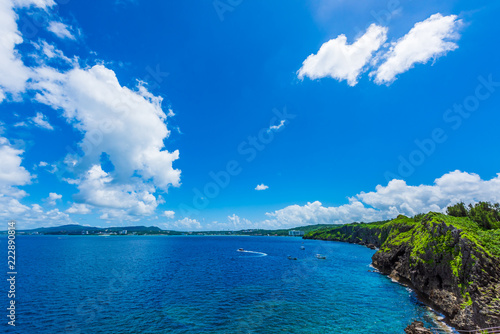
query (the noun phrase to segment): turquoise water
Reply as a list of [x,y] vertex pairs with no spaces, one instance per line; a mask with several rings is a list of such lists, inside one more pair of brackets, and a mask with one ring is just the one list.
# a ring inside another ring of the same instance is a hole
[[[16,329],[20,333],[309,333],[403,333],[403,329],[415,318],[431,325],[431,318],[428,309],[418,301],[410,290],[371,270],[369,266],[374,251],[361,246],[341,243],[278,237],[211,237],[193,236],[171,237],[139,236],[114,237],[74,236],[19,236],[17,240],[18,290],[16,302],[18,319]],[[237,252],[238,247],[268,255]],[[315,259],[317,252],[326,255],[326,260]],[[2,238],[0,249],[6,249],[6,240]],[[287,255],[298,257],[297,261],[288,260]],[[7,329],[6,321],[2,322],[0,329]]]

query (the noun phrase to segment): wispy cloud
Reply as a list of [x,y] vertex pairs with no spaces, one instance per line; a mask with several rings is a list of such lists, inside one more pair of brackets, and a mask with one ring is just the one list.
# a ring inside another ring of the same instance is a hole
[[74,35],[70,32],[70,30],[69,26],[61,22],[53,21],[51,21],[47,29],[58,37],[62,39],[68,38],[67,39],[75,40],[76,39]]
[[54,129],[50,123],[48,122],[48,118],[43,114],[39,112],[38,112],[36,116],[30,119],[37,127],[48,130],[54,130]]
[[281,120],[279,124],[277,125],[271,125],[268,130],[268,132],[274,131],[277,132],[279,131],[285,126],[286,120]]

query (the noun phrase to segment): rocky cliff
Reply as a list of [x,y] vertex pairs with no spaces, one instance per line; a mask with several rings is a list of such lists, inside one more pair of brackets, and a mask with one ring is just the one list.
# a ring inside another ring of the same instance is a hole
[[373,265],[383,273],[415,289],[423,300],[446,315],[448,322],[458,329],[473,329],[500,326],[500,230],[485,230],[466,218],[458,218],[436,213],[429,213],[417,221],[401,216],[391,221],[366,224],[349,224],[325,230],[314,231],[307,234],[304,238],[341,241],[367,245],[373,245],[379,248],[372,258]]

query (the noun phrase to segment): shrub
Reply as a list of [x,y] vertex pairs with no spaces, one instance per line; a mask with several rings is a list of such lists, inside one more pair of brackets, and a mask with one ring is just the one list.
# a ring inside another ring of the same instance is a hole
[[471,203],[467,208],[463,202],[461,202],[447,208],[447,214],[451,216],[458,217],[468,217],[479,225],[483,228],[488,229],[493,229],[500,228],[500,203],[492,204],[489,202],[479,202],[473,205]]

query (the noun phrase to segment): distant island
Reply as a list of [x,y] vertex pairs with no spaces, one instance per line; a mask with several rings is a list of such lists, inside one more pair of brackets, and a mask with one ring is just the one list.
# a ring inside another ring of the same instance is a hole
[[[322,224],[305,226],[286,229],[271,230],[261,229],[247,229],[231,231],[185,231],[163,230],[155,226],[136,226],[114,227],[106,227],[106,228],[86,226],[75,224],[70,224],[53,227],[46,227],[24,230],[18,230],[16,234],[25,235],[229,235],[252,236],[289,236],[302,237],[308,232],[324,228],[334,227],[339,225],[332,225]],[[1,231],[0,234],[6,234],[8,231]]]
[[[460,330],[482,329],[500,326],[500,205],[482,202],[467,207],[462,203],[447,208],[447,215],[433,212],[417,215],[412,218],[401,215],[394,220],[370,223],[356,223],[310,231],[303,238],[349,242],[379,249],[372,257],[373,266],[382,273],[414,289],[423,301],[444,314],[448,323]],[[416,324],[408,327],[407,333],[428,333],[415,330]]]

